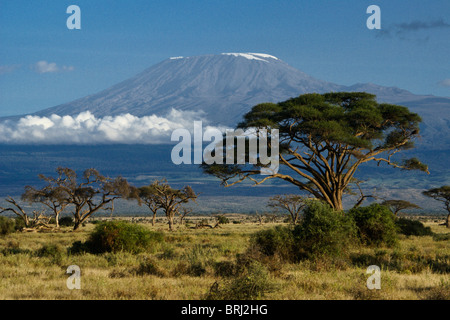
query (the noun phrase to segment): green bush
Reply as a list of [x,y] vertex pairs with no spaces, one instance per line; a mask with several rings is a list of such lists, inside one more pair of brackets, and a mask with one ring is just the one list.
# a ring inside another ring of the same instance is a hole
[[436,241],[449,241],[450,239],[450,233],[447,233],[443,234],[434,234],[433,236],[433,240]]
[[15,220],[2,216],[0,216],[0,235],[7,235],[14,232],[16,230],[15,227]]
[[395,222],[395,215],[386,207],[375,203],[365,207],[352,208],[347,214],[355,221],[358,232],[358,236],[362,243],[368,245],[381,245],[394,246],[398,241],[398,228]]
[[228,218],[224,216],[218,216],[217,218],[219,223],[222,224],[228,224],[230,222]]
[[222,287],[216,281],[205,298],[209,300],[252,300],[264,297],[266,293],[273,291],[276,288],[270,279],[268,270],[264,265],[257,261],[253,260],[248,263],[233,279],[226,281]]
[[59,219],[59,224],[60,226],[64,226],[69,227],[74,226],[74,221],[72,217],[68,216],[64,217],[63,217]]
[[155,275],[159,277],[163,277],[167,276],[167,272],[158,265],[157,261],[154,260],[150,258],[146,257],[140,264],[137,268],[133,269],[133,273],[140,276],[145,275]]
[[322,202],[314,201],[307,205],[304,211],[302,221],[294,228],[293,233],[295,240],[296,250],[301,257],[316,258],[323,256],[336,257],[345,256],[350,246],[354,243],[356,236],[356,227],[354,221],[347,215],[342,212],[335,211],[328,205]]
[[276,226],[275,228],[266,230],[259,231],[251,236],[250,243],[258,248],[261,253],[267,256],[275,256],[275,255],[284,260],[294,260],[295,252],[293,252],[295,249],[295,241],[293,233],[292,228],[280,226]]
[[39,249],[35,253],[37,257],[44,258],[50,258],[51,263],[56,264],[61,264],[63,256],[63,250],[58,245],[52,244],[45,244]]
[[423,223],[419,221],[415,220],[412,220],[404,218],[401,218],[396,220],[396,225],[397,225],[399,229],[399,233],[409,236],[413,235],[414,236],[431,236],[435,233],[432,232],[430,227],[425,227]]
[[252,235],[250,244],[266,257],[277,257],[283,261],[296,262],[303,259],[315,259],[326,256],[331,257],[339,257],[344,256],[356,238],[356,227],[354,221],[349,217],[341,212],[337,212],[325,203],[317,201],[312,201],[305,208],[301,222],[293,228],[278,226],[272,229],[260,231]]
[[41,257],[57,257],[62,255],[62,249],[58,246],[54,244],[46,244],[44,245],[36,251],[36,256]]
[[187,265],[186,274],[199,277],[203,275],[207,272],[207,266],[211,265],[213,260],[213,253],[210,249],[198,244],[196,244],[188,251],[183,255],[183,259],[188,263]]
[[84,244],[78,241],[73,243],[72,248],[69,250],[73,253],[85,251],[91,253],[118,252],[123,251],[135,253],[147,251],[155,244],[163,241],[163,234],[158,232],[153,232],[148,230],[142,226],[121,221],[112,221],[97,224],[94,230],[90,235],[87,241]]
[[15,230],[17,231],[21,231],[26,227],[24,219],[20,217],[17,217],[14,219],[15,223]]

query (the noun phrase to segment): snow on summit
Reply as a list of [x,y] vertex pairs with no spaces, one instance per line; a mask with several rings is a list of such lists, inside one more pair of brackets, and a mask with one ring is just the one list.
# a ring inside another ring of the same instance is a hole
[[222,55],[231,55],[237,57],[243,57],[250,60],[257,60],[266,62],[270,62],[264,59],[269,59],[280,60],[276,57],[271,55],[259,53],[222,53]]

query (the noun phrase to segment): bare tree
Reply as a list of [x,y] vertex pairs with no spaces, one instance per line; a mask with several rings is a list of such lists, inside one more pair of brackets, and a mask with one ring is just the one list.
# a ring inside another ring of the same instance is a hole
[[0,213],[11,211],[24,221],[25,228],[36,228],[41,227],[50,228],[49,224],[50,220],[50,217],[46,216],[44,210],[40,211],[34,210],[32,212],[32,217],[29,217],[25,210],[11,197],[8,197],[5,201],[11,204],[13,207],[6,208],[0,207]]
[[185,218],[188,214],[192,213],[193,209],[184,207],[180,207],[182,208],[178,211],[178,213],[180,217],[180,224],[182,225]]
[[14,206],[13,208],[11,207],[8,208],[0,207],[0,213],[10,211],[17,215],[19,217],[24,221],[25,227],[29,227],[30,225],[30,221],[28,216],[24,209],[11,197],[10,196],[4,200]]

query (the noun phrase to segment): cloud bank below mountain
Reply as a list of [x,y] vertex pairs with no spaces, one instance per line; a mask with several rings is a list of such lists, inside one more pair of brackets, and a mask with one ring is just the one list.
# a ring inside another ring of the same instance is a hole
[[134,144],[151,144],[170,143],[171,134],[175,129],[184,128],[191,130],[194,121],[202,121],[207,124],[202,112],[182,111],[172,109],[165,117],[153,115],[140,117],[129,114],[114,116],[97,117],[88,111],[82,112],[74,116],[61,116],[54,114],[48,117],[44,117],[29,115],[16,120],[7,120],[0,123],[0,143],[11,144]]

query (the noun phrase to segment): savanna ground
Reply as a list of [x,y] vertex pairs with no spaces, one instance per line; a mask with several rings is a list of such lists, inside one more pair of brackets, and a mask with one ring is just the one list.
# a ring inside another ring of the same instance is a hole
[[[169,232],[164,219],[160,218],[155,226],[142,219],[136,222],[151,230],[164,232],[164,241],[156,244],[149,252],[133,254],[125,252],[96,254],[70,254],[67,249],[76,241],[85,241],[96,225],[89,223],[79,231],[73,232],[70,227],[64,227],[58,232],[13,233],[0,238],[0,299],[8,300],[25,299],[90,299],[111,299],[198,300],[212,298],[211,293],[218,289],[239,288],[239,281],[243,281],[243,286],[254,286],[260,288],[251,299],[289,300],[320,299],[340,300],[373,299],[401,300],[406,299],[450,300],[450,248],[447,236],[444,240],[431,236],[400,236],[400,243],[394,247],[359,247],[353,249],[346,261],[330,261],[326,259],[314,261],[306,260],[296,263],[285,263],[274,258],[261,264],[254,275],[250,273],[240,278],[231,276],[230,268],[236,264],[237,256],[245,257],[248,253],[251,235],[258,231],[287,223],[259,223],[248,218],[232,216],[229,221],[239,221],[239,223],[222,224],[219,228],[194,229],[192,220],[186,225],[178,225],[175,231]],[[81,290],[68,290],[66,283],[69,276],[66,272],[69,265],[78,265],[81,270]],[[381,290],[370,290],[366,287],[370,275],[365,272],[370,264],[381,266]],[[436,234],[447,234],[448,229],[431,220],[424,223]]]

